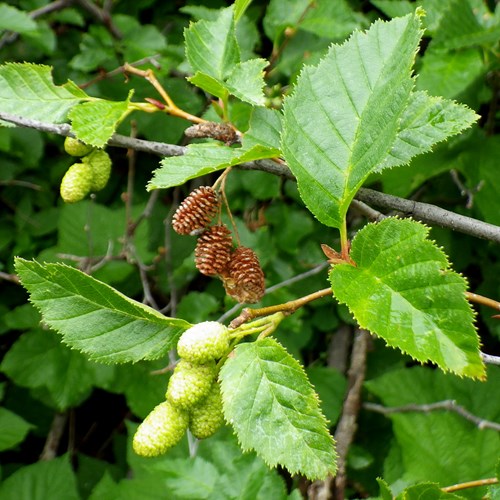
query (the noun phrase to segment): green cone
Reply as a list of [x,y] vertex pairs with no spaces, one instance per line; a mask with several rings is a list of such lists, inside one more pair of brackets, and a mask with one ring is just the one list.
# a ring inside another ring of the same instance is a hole
[[147,457],[154,457],[163,454],[170,448],[176,445],[182,438],[186,431],[189,419],[188,414],[172,404],[167,400],[154,408],[138,428],[133,439],[133,449],[136,454]]
[[174,405],[184,409],[188,409],[194,405],[207,395],[215,379],[216,373],[216,366],[214,361],[204,364],[194,364],[182,359],[177,365],[170,379],[166,394],[166,398]]
[[221,393],[219,383],[214,383],[210,391],[206,397],[190,409],[190,414],[189,429],[196,438],[201,439],[205,439],[213,435],[224,423],[224,418]]
[[61,196],[66,203],[74,203],[83,199],[90,191],[92,180],[92,173],[90,169],[86,164],[80,163],[76,163],[69,167],[61,182],[60,191]]
[[213,321],[206,321],[198,324],[185,331],[180,338],[177,346],[177,350],[180,357],[188,361],[201,364],[212,360],[221,358],[227,351],[229,347],[229,331],[227,327],[220,323]]

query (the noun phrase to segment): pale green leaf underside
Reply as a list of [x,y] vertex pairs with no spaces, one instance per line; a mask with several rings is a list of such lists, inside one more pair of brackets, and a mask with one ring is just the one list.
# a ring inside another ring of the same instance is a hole
[[131,92],[126,100],[116,102],[104,100],[94,100],[76,105],[69,113],[69,117],[72,123],[72,129],[78,139],[87,144],[97,147],[103,147],[111,137],[122,120],[126,117],[129,112],[130,99],[133,92]]
[[477,118],[474,112],[465,106],[420,92],[412,92],[414,83],[410,72],[421,35],[419,12],[387,22],[376,21],[366,33],[355,33],[343,46],[334,45],[317,67],[306,67],[299,77],[294,94],[285,101],[282,146],[284,156],[297,179],[301,196],[310,210],[323,224],[341,228],[350,202],[370,173],[384,168],[405,164],[416,155],[429,151],[433,145],[469,127]]
[[51,67],[26,63],[8,63],[0,67],[0,111],[22,116],[26,118],[40,120],[51,123],[60,123],[65,121],[68,111],[74,106],[84,100],[90,99],[87,94],[70,81],[60,86],[55,85],[52,80]]
[[270,63],[263,59],[252,59],[236,65],[226,82],[226,86],[230,94],[235,96],[241,100],[250,104],[258,106],[264,105],[265,101],[263,91],[264,83],[264,68]]
[[194,71],[206,74],[220,81],[226,78],[232,71],[235,65],[240,62],[240,53],[235,32],[235,25],[233,15],[233,6],[221,10],[217,20],[213,21],[201,20],[190,25],[184,32],[186,48],[186,56]]
[[300,364],[279,344],[273,339],[268,338],[237,346],[235,350],[235,355],[227,360],[220,373],[226,419],[234,428],[243,450],[253,449],[272,467],[280,464],[294,474],[299,472],[311,479],[322,478],[335,473],[336,465],[336,457],[333,439],[328,430],[325,419],[320,410],[317,397]]
[[389,155],[379,169],[406,164],[415,156],[431,150],[433,145],[459,133],[474,123],[480,117],[468,107],[443,98],[430,96],[420,90],[411,94],[407,107],[401,119],[398,134]]
[[399,120],[405,109],[413,84],[411,68],[421,35],[419,15],[410,15],[387,22],[376,21],[366,33],[356,32],[343,46],[333,45],[325,57],[317,67],[306,67],[300,75],[293,95],[285,101],[282,146],[284,157],[297,179],[301,195],[307,206],[322,223],[335,227],[341,227],[347,208],[355,193],[369,174],[385,160],[396,138]]
[[196,72],[194,76],[187,79],[195,85],[214,96],[224,99],[230,94],[247,103],[258,106],[265,105],[263,90],[264,85],[263,70],[269,63],[262,59],[252,59],[235,65],[231,73],[226,80],[222,80],[201,72]]
[[451,371],[459,375],[480,378],[484,377],[485,371],[479,352],[479,341],[474,325],[474,314],[465,297],[466,285],[464,278],[449,269],[446,255],[427,238],[428,228],[414,221],[388,218],[378,224],[369,224],[358,233],[352,242],[351,257],[358,266],[343,264],[335,265],[330,274],[333,293],[340,302],[347,304],[360,326],[383,338],[389,345],[397,348],[421,362],[432,361],[445,371]]
[[229,93],[229,91],[224,83],[220,80],[206,74],[200,72],[196,72],[193,76],[188,78],[189,82],[205,91],[206,92],[214,96],[222,99],[226,99]]
[[41,311],[44,322],[63,335],[64,342],[70,346],[85,353],[93,360],[110,363],[134,362],[143,359],[155,359],[165,355],[174,347],[178,338],[191,325],[184,320],[165,317],[151,308],[132,300],[105,284],[73,268],[60,264],[43,264],[16,258],[16,269],[22,284],[29,291],[31,302]]
[[217,143],[206,143],[202,144],[195,144],[188,146],[186,154],[182,156],[164,158],[161,163],[161,167],[154,172],[154,176],[148,185],[148,190],[166,188],[183,184],[188,180],[232,166],[246,162],[275,157],[279,155],[279,150],[259,145],[255,145],[249,149],[239,148],[230,148]]

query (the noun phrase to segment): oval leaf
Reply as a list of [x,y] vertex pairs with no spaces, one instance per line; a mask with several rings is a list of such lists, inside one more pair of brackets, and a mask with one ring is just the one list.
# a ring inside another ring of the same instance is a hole
[[401,350],[421,362],[433,361],[444,370],[471,377],[484,378],[485,371],[479,352],[479,341],[474,325],[474,314],[465,296],[467,281],[451,270],[445,254],[434,243],[427,239],[428,227],[408,219],[387,218],[378,224],[369,224],[360,231],[352,243],[351,257],[358,266],[343,264],[335,265],[330,274],[333,293],[340,302],[347,304],[360,326],[383,338],[388,344]]
[[155,359],[165,355],[173,348],[182,332],[192,325],[183,320],[165,317],[153,309],[130,299],[107,285],[74,268],[61,264],[42,264],[32,261],[16,258],[16,269],[22,284],[29,291],[31,302],[41,311],[44,322],[62,334],[66,344],[87,354],[89,358],[97,361],[111,363],[135,362],[143,359]]
[[322,223],[335,227],[341,226],[351,200],[368,175],[382,163],[388,155],[396,138],[400,119],[406,107],[414,83],[410,72],[421,35],[419,14],[413,14],[388,22],[376,21],[366,33],[357,32],[343,45],[333,45],[323,60],[315,67],[306,67],[300,75],[293,95],[285,100],[282,146],[284,156],[290,168],[297,178],[299,188],[302,197],[308,207]]
[[273,339],[269,338],[236,346],[235,356],[228,359],[222,368],[220,375],[226,420],[233,425],[243,450],[255,450],[267,464],[273,467],[279,464],[288,469],[292,474],[301,473],[311,479],[323,478],[336,472],[336,454],[334,448],[334,441],[327,428],[326,421],[319,408],[318,398],[299,363],[278,343]]

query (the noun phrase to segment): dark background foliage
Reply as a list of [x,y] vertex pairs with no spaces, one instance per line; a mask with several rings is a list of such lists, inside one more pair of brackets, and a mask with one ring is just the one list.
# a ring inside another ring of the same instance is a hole
[[[65,205],[59,197],[59,182],[73,160],[63,151],[63,137],[33,129],[0,127],[0,406],[0,498],[282,498],[312,494],[306,481],[268,468],[254,454],[242,454],[228,428],[200,445],[193,459],[194,445],[185,441],[163,459],[148,461],[132,456],[128,442],[129,433],[163,397],[168,374],[150,375],[168,365],[168,360],[110,367],[93,363],[61,344],[58,336],[45,328],[14,275],[13,256],[75,265],[135,299],[191,322],[218,319],[236,304],[224,295],[221,283],[198,274],[193,263],[194,238],[177,236],[169,227],[174,208],[194,187],[214,182],[215,176],[195,180],[179,188],[148,193],[145,187],[160,159],[150,154],[110,147],[113,175],[105,190],[76,205]],[[193,114],[215,117],[207,96],[186,81],[189,70],[183,47],[183,30],[191,20],[212,19],[217,9],[231,2],[131,1],[110,2],[25,0],[0,5],[0,60],[51,65],[56,84],[71,79],[92,95],[119,101],[135,88],[134,100],[159,97],[144,79],[124,76],[120,68],[125,62],[152,69],[179,106]],[[465,103],[482,116],[478,125],[409,164],[371,178],[370,188],[434,205],[493,224],[500,225],[499,141],[499,66],[500,12],[494,1],[449,0],[442,2],[418,2],[427,10],[425,43],[417,60],[417,88]],[[497,431],[480,429],[452,412],[402,413],[387,417],[365,408],[359,414],[357,434],[347,456],[347,497],[358,498],[378,495],[377,477],[383,477],[396,492],[415,482],[436,481],[441,486],[493,476],[500,445]],[[328,286],[321,243],[337,246],[337,233],[319,223],[302,204],[294,182],[262,172],[240,170],[229,175],[226,191],[243,243],[258,252],[269,286],[286,282],[263,299],[263,306],[285,302]],[[252,2],[237,29],[243,59],[256,55],[269,59],[266,93],[268,105],[278,109],[304,63],[316,63],[332,43],[342,42],[355,29],[366,29],[371,22],[412,12],[415,3],[403,1],[349,1],[264,0]],[[370,339],[362,401],[392,406],[454,400],[483,419],[500,422],[499,369],[490,365],[488,383],[466,381],[414,363],[376,339]],[[286,320],[276,337],[303,363],[322,400],[323,410],[335,431],[346,389],[351,346],[355,325],[346,309],[325,298],[305,307]],[[498,245],[447,229],[433,227],[431,234],[449,255],[455,269],[468,278],[471,290],[496,299],[500,297]],[[119,127],[120,134],[184,146],[187,121],[162,114],[135,113]],[[500,356],[500,322],[491,318],[491,310],[478,308],[477,324],[484,352]],[[231,120],[243,131],[247,129],[251,106],[234,102],[230,110]],[[354,206],[348,217],[351,235],[366,222],[365,214]],[[480,499],[485,489],[463,494]],[[310,271],[302,280],[287,281]]]

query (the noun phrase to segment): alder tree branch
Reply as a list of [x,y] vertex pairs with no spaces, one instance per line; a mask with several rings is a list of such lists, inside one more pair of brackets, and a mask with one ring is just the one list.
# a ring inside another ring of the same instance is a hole
[[418,412],[429,413],[436,410],[440,410],[451,411],[459,415],[468,421],[472,422],[477,427],[481,430],[486,429],[494,430],[500,432],[500,423],[493,422],[479,417],[473,414],[454,400],[445,400],[428,404],[412,404],[396,407],[386,407],[378,404],[370,403],[364,403],[363,408],[367,410],[387,415],[401,413]]
[[489,364],[500,365],[500,357],[498,356],[490,355],[482,352],[480,353],[484,363]]
[[[426,223],[439,226],[500,244],[500,227],[475,219],[452,212],[430,204],[405,199],[366,188],[361,188],[356,195],[356,199],[366,204],[392,210],[396,210],[408,217],[412,217]],[[186,148],[181,146],[127,137],[119,134],[114,134],[107,144],[111,146],[122,147],[161,156],[177,156],[185,154]],[[53,133],[65,136],[74,136],[71,132],[70,124],[51,124],[14,115],[0,112],[0,119],[20,126],[37,129],[44,132]],[[283,177],[290,180],[296,180],[286,164],[282,161],[264,160],[259,160],[238,165],[238,169],[251,170],[259,170]],[[372,212],[373,217],[378,212]]]
[[57,457],[57,452],[62,437],[65,430],[68,419],[68,413],[56,413],[54,416],[49,433],[45,442],[44,447],[40,456],[40,461],[48,461],[53,459]]
[[441,488],[442,491],[446,493],[451,493],[456,491],[460,491],[466,489],[498,484],[499,480],[496,478],[489,478],[485,479],[482,479],[460,483],[450,486]]
[[336,446],[338,456],[338,460],[337,464],[338,468],[335,480],[335,491],[334,498],[338,500],[343,500],[345,497],[345,491],[347,476],[346,472],[347,456],[349,448],[354,438],[358,426],[357,421],[358,414],[361,406],[361,393],[366,371],[366,364],[369,336],[369,332],[362,329],[357,329],[354,337],[350,365],[348,372],[348,391],[343,405],[342,412],[335,434]]

